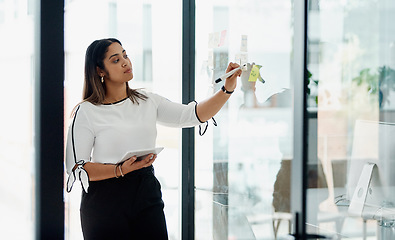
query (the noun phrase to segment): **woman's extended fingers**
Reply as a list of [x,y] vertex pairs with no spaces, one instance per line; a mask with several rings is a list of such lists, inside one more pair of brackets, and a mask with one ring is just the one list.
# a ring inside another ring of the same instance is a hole
[[157,156],[156,154],[152,154],[148,155],[145,159],[141,160],[143,161],[147,164],[144,165],[144,167],[148,167],[148,166],[152,165],[152,164],[155,160]]
[[[230,62],[227,68],[226,72],[228,72],[232,71],[232,70],[237,68],[241,66],[240,65],[236,63]],[[226,79],[232,79],[234,82],[236,79],[236,78],[241,76],[242,70],[240,69],[238,70],[233,74]]]
[[134,161],[132,164],[136,166],[136,170],[142,168],[150,166],[155,160],[157,155],[155,154],[150,154],[148,155],[141,160],[139,161]]
[[137,160],[137,157],[135,156],[130,157],[127,161],[129,161],[130,165],[131,164]]
[[148,167],[154,162],[157,156],[156,154],[149,154],[141,160],[138,160],[137,162],[137,158],[138,157],[134,156],[125,161],[122,165],[122,169],[124,174],[143,168]]
[[[242,72],[240,68],[239,70],[234,73],[229,77],[226,80],[224,85],[225,89],[229,91],[233,91],[236,87],[237,83],[237,77],[239,77],[240,76]],[[239,64],[230,62],[226,71],[227,72],[232,71],[232,70],[237,68],[240,66]]]

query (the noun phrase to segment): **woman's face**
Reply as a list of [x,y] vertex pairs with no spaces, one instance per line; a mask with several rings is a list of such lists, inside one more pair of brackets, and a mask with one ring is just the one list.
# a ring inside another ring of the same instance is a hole
[[99,75],[101,76],[104,75],[104,80],[108,82],[115,83],[124,83],[132,79],[133,77],[132,65],[131,62],[122,46],[118,43],[114,42],[108,47],[108,51],[106,53],[103,61],[106,72],[100,69]]

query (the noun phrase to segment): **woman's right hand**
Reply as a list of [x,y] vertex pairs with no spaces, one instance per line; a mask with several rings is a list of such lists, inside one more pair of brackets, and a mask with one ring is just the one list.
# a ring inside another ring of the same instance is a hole
[[157,156],[157,155],[152,153],[148,155],[143,159],[139,161],[135,161],[137,160],[137,157],[135,156],[132,157],[127,160],[123,163],[121,167],[122,169],[122,173],[125,174],[139,169],[151,166],[152,164],[155,160]]

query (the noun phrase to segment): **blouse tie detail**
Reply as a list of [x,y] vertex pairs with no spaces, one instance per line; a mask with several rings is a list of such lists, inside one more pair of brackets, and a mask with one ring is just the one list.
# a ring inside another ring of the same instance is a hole
[[87,161],[85,160],[79,160],[76,164],[72,170],[71,175],[70,173],[67,182],[67,192],[70,192],[72,189],[74,183],[77,179],[80,181],[83,188],[86,193],[88,193],[89,183],[89,177],[87,172],[84,168],[84,166]]

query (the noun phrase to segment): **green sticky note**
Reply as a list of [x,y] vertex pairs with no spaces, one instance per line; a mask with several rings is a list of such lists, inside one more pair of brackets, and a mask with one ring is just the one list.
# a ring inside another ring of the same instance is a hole
[[257,65],[253,65],[248,81],[251,82],[256,82],[258,78],[259,77],[260,77],[259,67]]

